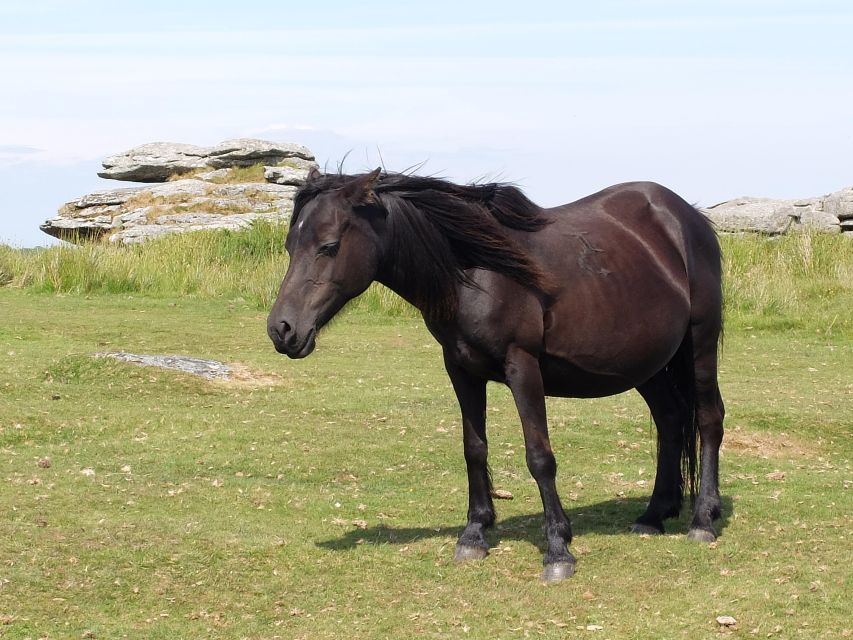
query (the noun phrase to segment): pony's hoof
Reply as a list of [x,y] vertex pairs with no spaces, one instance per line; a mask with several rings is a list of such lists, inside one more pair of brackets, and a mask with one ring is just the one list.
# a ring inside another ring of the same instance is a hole
[[630,531],[635,534],[646,535],[661,535],[665,532],[663,530],[653,526],[645,524],[638,523],[634,523],[631,527]]
[[715,541],[717,537],[713,531],[699,528],[692,528],[688,530],[687,539],[690,540],[706,543],[711,543]]
[[454,560],[461,562],[473,560],[483,560],[488,554],[488,550],[486,547],[457,544],[455,549]]
[[575,566],[574,562],[560,561],[544,565],[542,580],[547,583],[558,582],[571,577],[573,575]]

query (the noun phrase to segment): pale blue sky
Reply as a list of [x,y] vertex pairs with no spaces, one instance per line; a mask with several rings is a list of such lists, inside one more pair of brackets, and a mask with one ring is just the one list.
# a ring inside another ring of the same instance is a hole
[[724,1],[476,2],[252,2],[144,2],[4,0],[0,6],[0,240],[30,247],[50,240],[36,228],[65,201],[92,189],[127,186],[95,177],[102,157],[155,139],[211,145],[230,137],[253,136],[308,144],[322,162],[334,167],[348,150],[347,171],[360,171],[383,163],[394,171],[426,160],[425,170],[464,182],[486,176],[516,181],[540,204],[558,205],[619,181],[650,178],[668,185],[689,200],[707,204],[744,194],[784,197],[812,196],[853,185],[853,6],[848,2]]

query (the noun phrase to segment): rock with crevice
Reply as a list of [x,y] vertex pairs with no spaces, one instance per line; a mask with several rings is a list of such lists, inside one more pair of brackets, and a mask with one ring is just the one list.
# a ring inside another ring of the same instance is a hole
[[314,157],[310,150],[301,145],[290,143],[280,143],[248,138],[225,141],[212,147],[205,147],[181,143],[161,142],[148,143],[109,157],[102,162],[103,168],[98,174],[101,178],[138,182],[163,182],[180,175],[204,169],[217,169],[257,165],[276,165],[288,159],[313,161]]

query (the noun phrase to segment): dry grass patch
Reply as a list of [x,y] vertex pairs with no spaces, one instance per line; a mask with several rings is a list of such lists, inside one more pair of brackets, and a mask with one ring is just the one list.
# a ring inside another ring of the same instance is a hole
[[770,433],[745,431],[739,426],[735,426],[726,430],[721,450],[765,458],[777,458],[793,456],[802,457],[814,457],[818,453],[815,443],[807,443],[802,440],[785,433],[774,434]]
[[268,372],[261,371],[240,363],[226,363],[231,370],[229,379],[225,380],[211,380],[210,382],[217,386],[236,387],[252,389],[284,385],[286,380],[279,375]]
[[187,171],[174,173],[165,180],[168,182],[173,182],[186,179],[196,179],[200,174],[208,173],[213,170],[209,167],[200,167]]
[[[213,177],[208,181],[215,184],[228,184],[261,183],[265,182],[263,164],[253,164],[253,165],[242,167],[233,167],[227,168],[226,172],[222,175]],[[185,172],[177,173],[170,176],[166,181],[171,182],[187,179],[198,179],[198,176],[216,171],[213,167],[202,167]]]

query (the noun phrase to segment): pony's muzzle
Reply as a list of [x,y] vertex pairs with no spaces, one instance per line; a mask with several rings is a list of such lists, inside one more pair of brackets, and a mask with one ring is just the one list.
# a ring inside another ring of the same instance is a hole
[[268,324],[268,334],[272,341],[277,352],[286,355],[291,358],[301,358],[307,356],[314,350],[316,331],[313,327],[306,334],[302,336],[285,320],[280,321],[270,321]]

